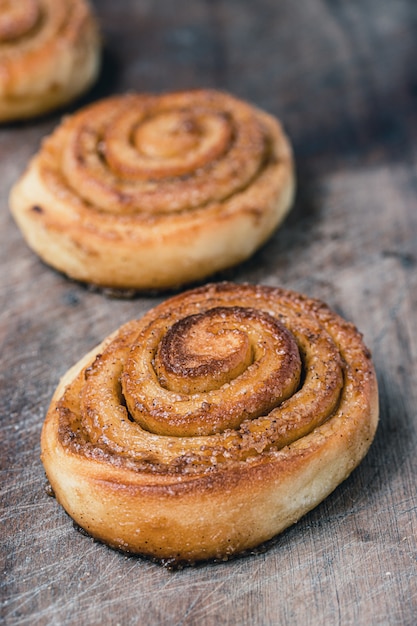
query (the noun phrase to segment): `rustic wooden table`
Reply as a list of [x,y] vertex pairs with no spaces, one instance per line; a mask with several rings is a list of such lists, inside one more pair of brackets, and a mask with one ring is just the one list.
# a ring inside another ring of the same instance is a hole
[[44,136],[58,124],[60,113],[25,124],[0,127],[1,389],[2,602],[0,620],[6,625],[231,625],[415,625],[417,617],[416,473],[417,341],[417,122],[417,26],[415,0],[299,0],[231,0],[156,2],[149,0],[95,0],[95,4],[104,34],[106,49],[102,79],[85,101],[125,90],[156,91],[205,86],[227,89],[281,117],[295,146],[298,174],[298,193],[294,209],[282,227],[254,258],[224,276],[229,279],[285,286],[324,300],[360,328],[374,356],[380,387],[381,417],[377,436],[365,461],[324,503],[283,534],[263,553],[217,565],[211,564],[175,572],[139,558],[126,557],[76,532],[64,511],[45,493],[45,478],[39,458],[39,436],[45,412],[58,379],[81,355],[124,321],[139,316],[164,297],[141,297],[128,301],[107,298],[75,284],[43,265],[27,248],[8,211],[7,193]]

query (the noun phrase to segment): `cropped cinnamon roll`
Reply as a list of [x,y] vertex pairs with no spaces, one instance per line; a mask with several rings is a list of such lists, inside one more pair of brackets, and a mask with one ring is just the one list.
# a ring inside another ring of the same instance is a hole
[[0,122],[25,118],[49,111],[70,101],[83,92],[95,81],[99,70],[100,46],[98,28],[87,0],[0,0]]
[[47,140],[11,193],[11,209],[28,243],[46,262],[75,279],[108,288],[147,290],[174,287],[200,279],[245,260],[268,238],[289,209],[293,193],[293,167],[290,147],[277,119],[227,94],[206,90],[161,95],[129,95],[113,97],[87,107],[66,120]]
[[116,549],[174,562],[223,559],[265,542],[297,520],[327,496],[362,461],[372,441],[378,421],[377,383],[371,359],[358,331],[320,302],[279,288],[219,283],[188,291],[164,302],[139,319],[125,324],[65,374],[49,407],[42,434],[42,462],[59,503],[86,532]]

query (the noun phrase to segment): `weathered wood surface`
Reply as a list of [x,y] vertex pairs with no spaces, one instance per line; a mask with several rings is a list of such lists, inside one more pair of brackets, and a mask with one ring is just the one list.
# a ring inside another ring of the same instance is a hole
[[206,1],[96,0],[95,4],[105,37],[106,51],[103,78],[88,99],[126,90],[159,91],[208,85],[226,89],[280,116],[293,140],[297,160],[299,188],[294,210],[274,237],[253,259],[225,276],[229,279],[280,285],[322,298],[361,329],[374,356],[380,386],[381,420],[376,439],[365,461],[325,502],[277,539],[265,553],[225,563],[173,572],[141,559],[125,557],[76,532],[66,514],[46,495],[43,470],[39,460],[39,432],[52,393],[61,375],[88,349],[123,322],[148,310],[160,298],[142,297],[127,302],[103,297],[65,279],[41,263],[26,247],[8,212],[7,193],[44,136],[59,122],[58,114],[32,122],[0,128],[1,344],[1,475],[2,511],[1,620],[8,625],[74,624],[266,626],[280,624],[415,625],[417,613],[416,479],[417,335],[417,123],[417,26],[415,0],[312,0]]

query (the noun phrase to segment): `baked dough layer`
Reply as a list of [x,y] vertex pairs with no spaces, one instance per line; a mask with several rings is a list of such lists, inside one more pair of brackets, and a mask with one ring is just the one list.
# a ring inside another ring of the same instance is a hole
[[377,383],[371,358],[359,332],[322,303],[296,293],[273,287],[219,283],[188,291],[159,304],[140,319],[126,323],[66,373],[54,394],[42,431],[42,461],[56,497],[75,522],[93,536],[114,548],[172,562],[192,562],[208,559],[223,559],[267,541],[313,508],[343,481],[365,456],[374,436],[378,419]]
[[47,112],[63,105],[80,95],[97,79],[100,63],[100,40],[97,24],[92,14],[90,6],[86,0],[2,0],[0,16],[0,122],[11,121],[27,118]]
[[250,256],[270,236],[289,210],[294,192],[294,178],[291,148],[279,122],[272,116],[228,94],[210,90],[198,90],[160,95],[126,95],[109,98],[85,108],[69,118],[47,139],[11,192],[10,203],[13,214],[28,244],[47,263],[74,279],[103,287],[140,290],[172,288],[195,281],[239,263]]

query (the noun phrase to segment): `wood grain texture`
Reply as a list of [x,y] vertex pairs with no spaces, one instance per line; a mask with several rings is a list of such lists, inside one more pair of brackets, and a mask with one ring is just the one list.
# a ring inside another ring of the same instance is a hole
[[417,154],[416,12],[414,0],[313,0],[207,1],[159,3],[148,0],[95,0],[95,5],[105,37],[105,63],[100,83],[82,102],[124,90],[159,91],[192,87],[213,87],[226,89],[281,117],[295,146],[299,186],[295,208],[275,236],[251,260],[221,278],[278,285],[321,298],[360,328],[372,350],[380,385],[381,419],[375,442],[363,463],[326,501],[273,542],[264,553],[224,563],[171,572],[158,565],[114,552],[75,531],[69,518],[46,493],[44,474],[39,459],[39,436],[46,409],[60,377],[82,355],[123,322],[141,315],[164,297],[142,297],[129,301],[107,298],[67,280],[41,263],[26,247],[8,212],[7,193],[46,133],[56,126],[61,114],[0,128],[1,400],[1,622],[8,625],[190,625],[265,626],[281,624],[414,625],[417,612],[416,478],[417,370]]

